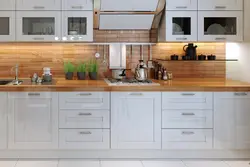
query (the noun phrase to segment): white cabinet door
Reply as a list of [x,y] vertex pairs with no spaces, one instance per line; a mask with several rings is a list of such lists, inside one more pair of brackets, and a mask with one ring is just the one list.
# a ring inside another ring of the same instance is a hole
[[[9,125],[9,139],[8,143],[10,149],[54,149],[58,148],[58,97],[57,93],[52,93],[52,98],[44,98],[41,91],[41,93],[29,93],[30,97],[16,98],[12,98],[15,96],[9,95],[9,103],[8,107],[9,113],[8,121]],[[9,93],[12,94],[19,94],[17,93]]]
[[198,12],[198,23],[199,27],[198,28],[198,40],[201,41],[242,41],[243,39],[243,12],[241,11],[215,11],[211,12],[207,11],[202,11]]
[[2,11],[3,10],[15,10],[15,0],[1,0],[0,10]]
[[93,41],[93,11],[63,11],[62,32],[63,32],[62,37],[63,41],[69,41],[73,42],[78,41]]
[[93,0],[62,0],[62,9],[65,10],[79,10],[77,11],[82,10],[93,10]]
[[4,41],[2,42],[9,41],[15,41],[15,11],[0,11],[0,41]]
[[199,0],[198,5],[198,10],[228,10],[226,11],[231,10],[243,10],[243,0]]
[[186,10],[197,10],[198,2],[198,0],[166,0],[166,10],[183,10],[181,11]]
[[101,11],[155,11],[157,7],[159,0],[153,0],[147,1],[145,4],[145,0],[102,0],[101,3]]
[[113,92],[115,93],[111,93],[111,105],[112,103],[111,112],[111,148],[114,149],[161,149],[161,93],[155,92],[147,93],[149,92],[135,93],[131,92],[123,93]]
[[40,41],[56,41],[60,40],[61,34],[61,12],[51,11],[18,11],[20,12],[16,12],[16,32],[17,32],[16,36],[16,40],[19,41],[35,41],[39,42]]
[[166,14],[166,41],[197,41],[197,12],[193,11],[167,11]]
[[7,93],[1,92],[0,95],[0,107],[1,105],[0,112],[0,135],[1,133],[0,138],[0,149],[6,149],[7,147]]
[[39,10],[37,11],[42,10],[61,10],[61,0],[16,0],[16,9],[19,10]]

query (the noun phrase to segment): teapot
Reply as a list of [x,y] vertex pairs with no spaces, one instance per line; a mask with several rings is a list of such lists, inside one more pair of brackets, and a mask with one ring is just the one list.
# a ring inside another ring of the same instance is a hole
[[189,44],[184,46],[183,49],[185,53],[186,57],[188,57],[189,60],[196,60],[197,58],[197,54],[196,50],[198,46],[195,45],[195,47],[193,43],[189,43]]

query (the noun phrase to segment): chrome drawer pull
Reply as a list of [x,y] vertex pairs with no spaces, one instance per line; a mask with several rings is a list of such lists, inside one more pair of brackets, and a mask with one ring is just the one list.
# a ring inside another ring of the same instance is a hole
[[182,135],[191,135],[196,134],[194,132],[184,131],[183,130]]
[[226,6],[215,6],[215,9],[226,9]]
[[35,6],[32,8],[37,9],[44,9],[46,7],[42,6]]
[[40,96],[40,93],[28,93],[28,96]]
[[235,96],[247,96],[248,94],[244,92],[242,93],[234,93]]
[[131,93],[128,95],[135,96],[143,96],[143,93]]
[[79,132],[79,134],[84,135],[89,134],[93,134],[89,131],[85,131],[87,132]]
[[224,37],[220,37],[222,38],[215,38],[215,40],[226,40],[226,38]]
[[176,40],[187,40],[187,38],[176,38]]
[[91,116],[93,114],[91,113],[80,113],[77,115],[82,116]]
[[82,9],[84,7],[82,6],[71,6],[72,9]]
[[40,37],[37,37],[33,38],[33,40],[44,40],[44,38]]
[[196,114],[192,113],[182,113],[183,116],[194,116]]
[[176,9],[186,9],[188,7],[186,6],[176,6]]
[[81,96],[91,96],[93,94],[89,93],[81,93],[77,95]]
[[183,93],[180,95],[185,96],[194,96],[196,94],[192,93]]

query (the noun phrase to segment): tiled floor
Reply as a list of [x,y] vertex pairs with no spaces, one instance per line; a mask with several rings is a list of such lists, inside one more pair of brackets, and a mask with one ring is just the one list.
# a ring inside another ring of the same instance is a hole
[[15,160],[11,159],[13,160],[0,160],[0,167],[250,167],[250,161],[180,161],[127,161],[102,161],[86,160],[74,159],[46,160]]

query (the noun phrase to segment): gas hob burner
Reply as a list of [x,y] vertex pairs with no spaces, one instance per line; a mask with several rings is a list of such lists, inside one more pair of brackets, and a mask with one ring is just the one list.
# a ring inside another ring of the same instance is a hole
[[113,86],[136,86],[140,85],[145,86],[156,86],[161,84],[155,83],[151,80],[148,79],[144,81],[139,81],[133,78],[128,78],[120,80],[111,78],[106,78],[108,79],[104,79],[108,85]]

